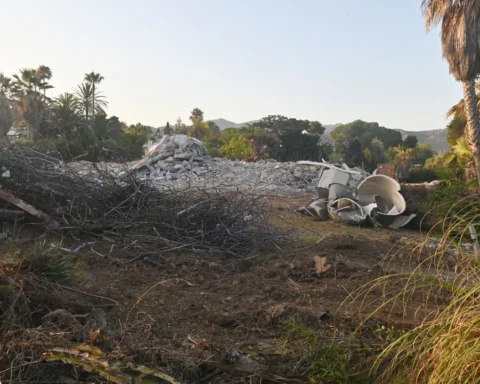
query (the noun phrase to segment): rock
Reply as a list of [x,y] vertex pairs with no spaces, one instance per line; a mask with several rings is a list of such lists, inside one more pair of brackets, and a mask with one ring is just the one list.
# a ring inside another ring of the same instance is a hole
[[94,307],[91,312],[92,316],[92,318],[91,327],[94,328],[105,329],[107,326],[106,314],[104,310],[101,308]]
[[177,152],[176,150],[174,157],[175,159],[182,160],[188,160],[192,158],[194,156],[190,153]]
[[81,329],[82,325],[78,322],[74,316],[64,309],[58,309],[47,314],[41,318],[42,324],[43,326],[53,325],[57,330],[68,331],[77,331]]
[[174,158],[170,156],[170,157],[167,158],[163,161],[168,162],[173,162],[176,160]]
[[2,177],[5,178],[10,178],[11,175],[9,170],[6,170],[3,174],[2,172]]
[[201,167],[196,167],[198,168],[193,169],[193,172],[199,175],[202,175],[207,173],[208,172],[205,168]]

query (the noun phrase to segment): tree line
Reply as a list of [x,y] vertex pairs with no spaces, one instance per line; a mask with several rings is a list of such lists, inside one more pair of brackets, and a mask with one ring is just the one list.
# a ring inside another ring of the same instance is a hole
[[50,82],[52,78],[52,70],[44,64],[36,68],[21,69],[17,74],[9,77],[0,72],[0,134],[5,136],[12,127],[19,131],[26,130],[25,137],[19,136],[19,143],[58,150],[66,160],[78,159],[99,160],[127,160],[136,158],[142,154],[142,146],[148,140],[149,128],[141,124],[131,125],[121,122],[117,116],[107,116],[108,100],[99,88],[104,78],[101,74],[93,72],[85,74],[82,82],[70,92],[65,92],[54,98],[48,96],[47,91],[53,88]]

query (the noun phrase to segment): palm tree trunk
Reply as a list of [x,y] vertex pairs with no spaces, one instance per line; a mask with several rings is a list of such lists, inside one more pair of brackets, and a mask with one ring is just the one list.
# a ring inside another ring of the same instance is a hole
[[466,105],[467,124],[466,135],[474,162],[477,179],[480,183],[480,115],[477,106],[477,98],[475,90],[475,80],[474,79],[463,82],[465,106]]
[[35,142],[36,138],[36,134],[37,130],[33,123],[27,123],[27,137],[29,141],[34,142]]
[[96,151],[98,143],[98,139],[95,130],[95,83],[92,83],[92,115],[93,119],[92,124],[92,130],[94,137],[94,139],[92,151],[92,160],[95,161],[96,159]]

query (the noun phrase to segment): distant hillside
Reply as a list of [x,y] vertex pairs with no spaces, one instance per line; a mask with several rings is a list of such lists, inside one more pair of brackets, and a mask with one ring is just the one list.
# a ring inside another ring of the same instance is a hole
[[[394,129],[399,132],[400,132],[403,138],[409,135],[417,136],[419,144],[430,144],[433,150],[437,152],[448,151],[449,147],[447,140],[447,129],[443,129],[420,131],[408,131],[400,129]],[[220,129],[222,131],[228,128],[240,128],[246,125],[260,121],[258,120],[254,120],[241,123],[236,123],[222,118],[212,120]],[[333,143],[333,140],[329,134],[337,127],[342,125],[342,123],[335,124],[331,124],[323,125],[326,129],[322,139],[327,142]],[[161,133],[164,127],[159,127]]]
[[217,124],[217,125],[220,129],[222,131],[228,128],[240,128],[246,125],[259,121],[260,120],[255,120],[242,123],[237,123],[221,118],[212,120],[211,121]]
[[420,131],[407,131],[400,129],[395,129],[401,133],[403,138],[409,135],[412,135],[417,137],[419,144],[425,143],[430,144],[433,150],[437,152],[448,151],[449,147],[447,140],[447,128],[443,129],[432,130]]
[[[449,150],[449,146],[447,140],[447,128],[443,129],[420,131],[408,131],[400,129],[394,129],[401,133],[403,140],[409,135],[416,136],[419,144],[430,144],[432,148],[435,152],[441,152]],[[330,133],[336,128],[343,124],[335,124],[331,125],[325,125],[326,130],[322,138],[327,142],[333,143],[333,139],[331,138]]]

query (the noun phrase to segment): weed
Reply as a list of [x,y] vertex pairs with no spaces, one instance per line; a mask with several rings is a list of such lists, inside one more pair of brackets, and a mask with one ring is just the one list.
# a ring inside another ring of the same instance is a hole
[[353,346],[343,343],[339,340],[325,338],[320,335],[318,331],[299,322],[295,318],[291,318],[286,324],[286,331],[281,337],[284,346],[292,355],[297,356],[300,360],[297,364],[303,368],[303,373],[309,378],[310,383],[320,383],[339,384],[356,383],[361,384],[366,383],[370,383],[371,379],[364,373],[361,367],[361,359],[365,357],[365,352]]

